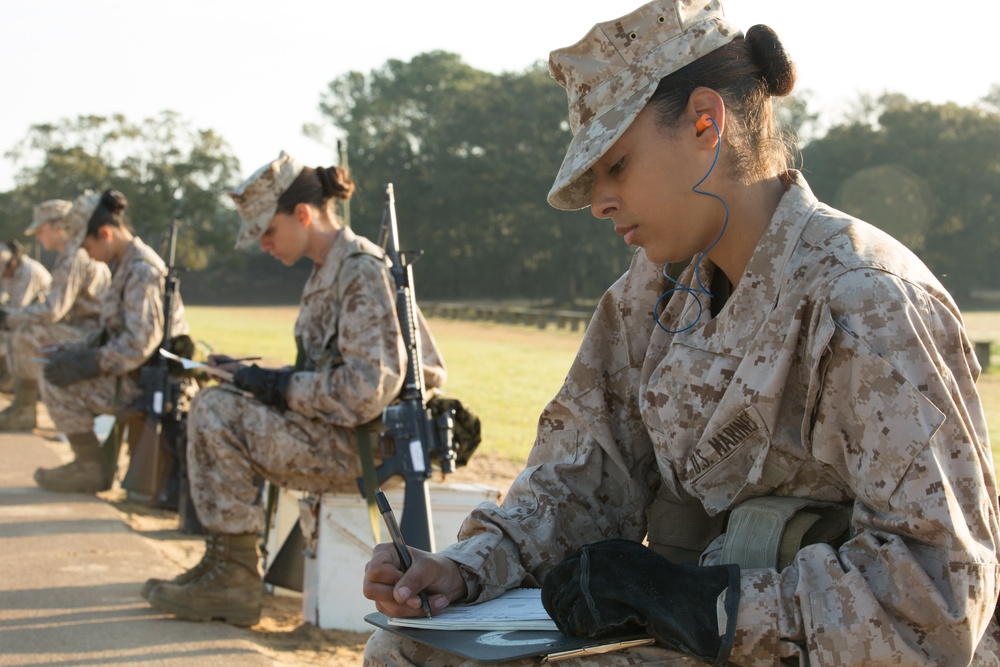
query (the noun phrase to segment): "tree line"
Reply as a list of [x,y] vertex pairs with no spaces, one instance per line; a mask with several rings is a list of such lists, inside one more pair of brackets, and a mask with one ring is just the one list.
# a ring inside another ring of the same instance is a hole
[[[544,200],[571,137],[566,118],[566,96],[540,62],[522,72],[488,73],[467,65],[455,54],[436,50],[405,61],[391,60],[369,73],[350,72],[331,81],[318,100],[324,124],[303,129],[318,138],[331,128],[344,137],[351,171],[358,187],[349,209],[352,227],[373,240],[378,236],[385,182],[394,183],[402,247],[423,249],[424,255],[414,269],[421,300],[526,299],[563,306],[593,301],[627,268],[631,253],[606,221],[596,221],[588,211],[566,212],[553,209]],[[1000,243],[1000,88],[995,85],[976,105],[930,104],[891,94],[859,100],[856,110],[821,134],[815,130],[818,114],[808,108],[808,93],[783,103],[778,111],[786,129],[800,136],[799,164],[819,199],[885,229],[913,249],[961,301],[979,288],[1000,289],[1000,276],[991,270],[990,258]],[[182,224],[177,263],[188,271],[181,290],[189,301],[207,303],[294,302],[310,267],[307,262],[286,271],[258,252],[235,251],[233,244],[239,221],[225,193],[247,176],[220,132],[193,128],[178,113],[167,111],[138,123],[122,116],[84,116],[36,125],[5,155],[19,166],[12,191],[0,192],[0,239],[22,239],[34,204],[54,197],[70,199],[83,190],[117,188],[126,194],[135,231],[154,246],[177,217]]]

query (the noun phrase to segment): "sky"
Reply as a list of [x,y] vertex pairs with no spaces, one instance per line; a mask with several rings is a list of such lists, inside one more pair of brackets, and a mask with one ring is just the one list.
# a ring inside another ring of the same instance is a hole
[[[428,0],[422,3],[393,0],[0,0],[0,191],[11,189],[17,166],[3,154],[26,136],[31,125],[90,115],[122,114],[134,123],[171,109],[195,129],[212,129],[226,140],[246,176],[285,150],[311,166],[337,163],[332,147],[302,135],[303,124],[324,122],[317,106],[330,81],[350,71],[369,72],[391,59],[405,60],[434,49],[457,53],[469,66],[494,73],[523,71],[554,49],[576,43],[594,24],[627,14],[642,4],[636,0]],[[774,28],[799,68],[798,91],[809,91],[811,108],[830,121],[851,107],[862,94],[901,93],[914,100],[968,105],[983,97],[1000,78],[994,43],[1000,19],[1000,2],[989,0],[960,4],[927,0],[723,0],[728,18],[743,30],[759,22]]]

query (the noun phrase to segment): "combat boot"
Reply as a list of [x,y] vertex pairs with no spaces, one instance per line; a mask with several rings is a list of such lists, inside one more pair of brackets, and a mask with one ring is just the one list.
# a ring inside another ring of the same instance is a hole
[[38,388],[37,382],[30,380],[18,380],[15,386],[13,403],[0,413],[0,431],[29,431],[36,427],[37,414]]
[[219,542],[219,535],[209,534],[206,540],[206,548],[203,557],[194,567],[170,580],[151,578],[146,581],[140,592],[142,598],[148,600],[153,590],[161,584],[168,583],[183,585],[190,583],[214,567],[216,560],[216,552]]
[[68,435],[69,442],[75,456],[74,460],[62,466],[49,469],[40,468],[35,471],[34,478],[40,487],[50,491],[65,492],[95,493],[107,490],[111,487],[112,478],[107,473],[102,461],[99,441],[93,432]]
[[249,626],[255,624],[260,618],[263,594],[263,583],[258,569],[257,536],[253,534],[217,535],[215,563],[211,568],[185,584],[163,583],[155,587],[150,594],[148,600],[153,607],[186,620],[207,621],[218,620],[238,626]]

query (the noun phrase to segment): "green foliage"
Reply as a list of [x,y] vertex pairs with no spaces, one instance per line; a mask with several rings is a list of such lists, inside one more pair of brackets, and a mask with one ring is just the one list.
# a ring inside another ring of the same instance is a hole
[[819,117],[819,113],[809,108],[809,101],[812,95],[808,90],[795,96],[773,99],[774,109],[779,125],[794,138],[795,143],[803,145],[814,138]]
[[968,108],[949,103],[941,105],[913,102],[899,95],[889,95],[874,105],[869,101],[861,106],[853,121],[831,128],[823,138],[813,141],[803,151],[805,173],[818,197],[891,233],[912,248],[959,299],[966,298],[975,287],[1000,288],[1000,277],[993,267],[1000,240],[1000,114],[984,105]]
[[549,208],[544,199],[571,137],[566,121],[565,93],[539,64],[523,73],[492,74],[472,69],[453,54],[439,51],[416,56],[409,64],[394,59],[368,76],[354,71],[333,81],[321,104],[321,111],[348,136],[352,174],[361,187],[352,204],[352,225],[362,233],[375,239],[382,208],[382,184],[394,183],[402,246],[422,248],[426,253],[419,266],[421,295],[431,298],[497,297],[515,295],[565,302],[598,295],[626,269],[631,254],[607,225],[595,224],[588,212],[568,213]]
[[240,258],[229,251],[238,222],[234,209],[220,195],[238,179],[239,164],[224,141],[213,130],[194,130],[174,112],[166,111],[135,124],[122,116],[85,116],[32,126],[25,138],[6,155],[22,166],[16,177],[16,189],[2,202],[4,215],[2,231],[8,237],[19,236],[31,220],[31,206],[49,198],[72,199],[86,189],[101,191],[110,188],[121,190],[129,200],[129,216],[138,234],[157,249],[175,216],[183,222],[177,248],[178,265],[197,270],[221,260],[239,264]]
[[[319,100],[325,123],[306,128],[311,137],[344,136],[358,189],[350,205],[351,225],[361,234],[378,239],[385,182],[394,182],[402,246],[425,251],[415,270],[420,298],[443,300],[518,298],[559,305],[592,302],[627,268],[632,252],[605,221],[595,221],[588,211],[566,212],[553,209],[544,201],[570,140],[565,95],[540,62],[522,72],[495,74],[477,70],[450,52],[432,51],[407,61],[391,60],[369,73],[349,72],[332,81]],[[976,288],[1000,288],[1000,274],[992,270],[992,258],[1000,248],[1000,86],[994,85],[976,106],[917,103],[900,95],[860,96],[847,120],[818,136],[819,114],[809,108],[810,93],[778,102],[777,120],[802,143],[802,166],[818,198],[891,232],[918,253],[961,301]],[[178,248],[178,265],[198,271],[185,278],[186,288],[203,302],[291,302],[299,292],[304,268],[272,274],[268,257],[241,254],[232,248],[238,217],[223,192],[242,180],[238,164],[224,140],[212,130],[194,130],[175,113],[167,111],[136,123],[121,116],[87,116],[36,125],[7,155],[19,166],[15,190],[0,194],[0,239],[19,237],[30,220],[32,205],[54,197],[72,199],[84,189],[118,188],[127,195],[136,231],[156,247],[174,215],[183,221]]]

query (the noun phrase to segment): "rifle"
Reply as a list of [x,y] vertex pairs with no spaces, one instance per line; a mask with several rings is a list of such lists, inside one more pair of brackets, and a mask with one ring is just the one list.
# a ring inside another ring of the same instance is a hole
[[164,430],[164,423],[168,418],[179,419],[176,407],[176,392],[170,376],[169,362],[158,350],[163,347],[169,350],[172,337],[172,325],[175,295],[179,284],[175,269],[176,240],[179,221],[175,218],[171,223],[168,240],[167,263],[167,273],[163,298],[164,321],[162,342],[152,359],[140,368],[139,384],[144,390],[139,409],[145,413],[141,434],[131,452],[130,464],[122,484],[123,488],[149,497],[154,505],[159,501],[174,465],[174,458]]
[[[444,474],[454,472],[456,452],[451,415],[445,414],[435,419],[425,404],[425,391],[419,328],[417,315],[412,266],[421,253],[417,251],[416,259],[410,262],[405,255],[411,251],[400,251],[392,183],[385,184],[385,204],[379,241],[391,263],[390,270],[396,287],[396,309],[407,354],[407,366],[403,386],[397,402],[383,409],[382,419],[385,429],[379,436],[383,463],[374,469],[379,486],[391,477],[399,475],[405,479],[404,501],[400,529],[408,545],[424,550],[434,551],[431,511],[427,482],[431,475],[431,459],[434,454]],[[374,495],[374,489],[364,488],[363,480],[359,481],[367,498]]]

